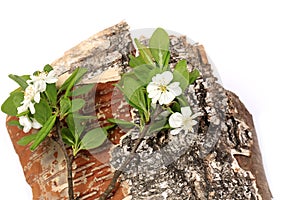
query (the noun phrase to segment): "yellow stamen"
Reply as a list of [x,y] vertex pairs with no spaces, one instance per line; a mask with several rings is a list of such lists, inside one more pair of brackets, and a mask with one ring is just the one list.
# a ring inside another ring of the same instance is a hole
[[162,92],[167,92],[167,87],[164,85],[160,85],[159,88]]

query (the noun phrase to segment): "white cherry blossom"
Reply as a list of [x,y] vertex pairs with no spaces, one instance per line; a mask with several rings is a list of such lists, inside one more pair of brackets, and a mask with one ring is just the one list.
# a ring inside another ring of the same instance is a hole
[[35,113],[34,103],[31,101],[24,101],[23,100],[22,105],[17,108],[18,114],[20,114],[28,110],[28,107],[29,109],[32,114],[36,114]]
[[166,104],[164,105],[166,105],[170,103],[174,100],[176,96],[178,96],[182,94],[182,90],[179,86],[180,82],[176,82],[170,83],[173,79],[173,74],[169,71],[167,71],[160,74],[158,74],[153,77],[152,78],[152,82],[149,83],[147,87],[148,96],[152,99],[152,103],[154,104],[158,101],[160,105]]
[[171,127],[172,128],[176,128],[170,131],[172,132],[169,132],[173,135],[177,135],[180,131],[184,130],[186,135],[189,132],[194,132],[193,126],[197,124],[197,121],[193,119],[201,115],[201,113],[196,113],[192,115],[192,112],[189,106],[186,107],[182,107],[181,109],[181,113],[177,112],[174,113],[170,116],[169,120],[169,124]]
[[38,89],[38,88],[33,85],[29,84],[25,90],[24,97],[24,101],[29,101],[30,99],[30,101],[34,100],[37,103],[39,103],[40,99],[40,93]]
[[28,132],[33,128],[35,129],[39,129],[43,126],[34,119],[30,120],[32,119],[28,119],[30,118],[26,115],[27,116],[23,116],[19,117],[19,122],[21,126],[22,124],[23,128],[23,132],[27,133]]
[[32,83],[36,88],[39,92],[44,92],[46,89],[47,83],[49,84],[57,82],[58,79],[57,78],[53,70],[49,72],[41,72],[37,75],[32,75],[31,74],[30,79],[32,79],[27,81],[28,84]]
[[21,107],[20,105],[17,109],[18,113],[19,114],[28,110],[29,107],[31,113],[34,114],[35,112],[34,103],[39,103],[40,101],[40,93],[34,85],[30,84],[29,84],[25,90],[24,95],[24,99],[21,103]]
[[58,80],[55,75],[53,70],[48,73],[46,72],[41,72],[37,75],[32,75],[30,76],[31,80],[27,80],[28,85],[25,90],[24,95],[24,99],[21,103],[21,104],[22,105],[17,108],[18,114],[19,114],[28,110],[29,109],[31,113],[31,114],[35,114],[35,111],[34,104],[40,102],[40,93],[45,91],[47,86],[47,82],[49,84],[54,83]]

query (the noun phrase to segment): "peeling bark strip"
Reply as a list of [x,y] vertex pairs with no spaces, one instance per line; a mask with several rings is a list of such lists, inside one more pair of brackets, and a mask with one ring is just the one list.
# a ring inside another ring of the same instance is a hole
[[[196,44],[192,45],[187,42],[185,37],[179,37],[171,36],[171,63],[175,63],[181,59],[187,59],[189,69],[199,69],[202,75],[195,84],[189,87],[186,96],[194,112],[202,112],[199,122],[198,131],[194,134],[172,136],[167,132],[160,132],[153,136],[143,139],[133,159],[123,172],[115,189],[109,199],[169,199],[173,200],[180,199],[244,199],[258,199],[268,200],[272,198],[265,175],[255,130],[251,115],[235,94],[224,89],[218,82],[207,59],[203,46]],[[130,109],[124,100],[112,85],[120,79],[119,72],[128,70],[128,54],[134,51],[128,25],[122,22],[93,36],[67,52],[63,57],[53,62],[56,72],[63,80],[77,66],[86,66],[89,70],[82,83],[92,82],[98,83],[93,92],[88,96],[89,104],[84,110],[85,113],[96,113],[99,122],[91,122],[91,126],[102,126],[107,124],[106,118],[119,117],[123,119],[138,120],[134,110]],[[124,155],[128,152],[137,139],[137,133],[135,129],[124,132],[120,129],[116,129],[104,145],[92,151],[82,151],[74,160],[73,169],[75,196],[83,200],[92,200],[97,199],[109,184],[115,170],[119,168],[124,159]],[[27,182],[32,187],[33,199],[67,199],[67,182],[66,163],[59,147],[53,140],[48,139],[41,144],[36,151],[30,152],[29,148],[20,146],[15,143],[25,134],[20,130],[11,125],[8,130],[22,165]],[[7,121],[13,120],[9,116]]]

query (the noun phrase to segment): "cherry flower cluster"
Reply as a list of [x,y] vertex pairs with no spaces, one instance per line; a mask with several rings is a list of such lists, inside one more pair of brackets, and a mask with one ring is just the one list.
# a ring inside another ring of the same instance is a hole
[[[198,70],[189,71],[187,65],[187,60],[180,60],[175,66],[171,68],[169,62],[170,58],[169,43],[169,37],[165,30],[158,28],[154,32],[149,41],[149,48],[136,39],[135,40],[139,55],[137,56],[130,55],[130,60],[129,64],[133,69],[133,70],[123,75],[117,86],[124,95],[130,105],[138,110],[140,119],[140,132],[144,133],[143,129],[147,124],[151,125],[146,135],[163,130],[170,129],[170,134],[175,135],[183,131],[187,134],[189,132],[194,132],[194,127],[197,123],[196,117],[200,116],[200,113],[193,114],[188,102],[184,96],[184,92],[200,75]],[[110,121],[125,125],[126,122],[118,120]],[[156,113],[157,107],[159,107],[161,111],[165,113],[164,115]]]
[[[30,76],[30,79],[26,81],[28,85],[25,90],[24,93],[24,99],[21,103],[21,105],[17,108],[18,114],[23,116],[19,117],[19,122],[22,127],[23,125],[23,130],[25,133],[29,132],[32,128],[36,129],[40,129],[42,126],[37,120],[33,118],[28,116],[27,112],[29,110],[31,114],[35,114],[35,106],[34,108],[35,103],[39,103],[40,99],[41,93],[46,91],[47,84],[49,84],[56,83],[58,79],[57,78],[53,70],[49,72],[42,71]],[[27,113],[24,115],[22,115],[22,113]]]
[[[152,82],[149,83],[147,87],[148,97],[152,99],[152,104],[156,104],[158,100],[160,105],[168,105],[178,96],[182,95],[182,90],[179,82],[172,82],[173,78],[173,74],[169,71],[164,72],[156,75],[152,78]],[[172,135],[176,135],[183,129],[186,135],[189,132],[194,132],[193,126],[197,124],[197,120],[193,120],[200,115],[200,113],[192,114],[190,107],[186,106],[181,108],[181,113],[177,112],[173,113],[169,118],[169,123],[170,127],[175,129],[170,132]]]

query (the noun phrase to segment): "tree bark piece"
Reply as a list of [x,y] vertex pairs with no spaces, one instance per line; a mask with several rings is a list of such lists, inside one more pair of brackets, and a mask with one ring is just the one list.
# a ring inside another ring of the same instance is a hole
[[[252,117],[243,104],[235,94],[224,89],[218,82],[209,63],[203,45],[189,44],[184,36],[170,36],[171,68],[178,60],[187,59],[189,70],[198,69],[201,73],[201,77],[192,85],[188,89],[185,94],[194,112],[200,112],[198,131],[192,134],[172,136],[167,132],[161,132],[144,138],[135,156],[119,179],[119,183],[110,199],[181,199],[258,199],[268,200],[272,198],[265,175],[261,156]],[[90,113],[96,112],[99,122],[95,125],[106,126],[106,118],[117,117],[130,120],[138,120],[138,117],[114,88],[113,84],[120,79],[120,72],[128,71],[128,54],[134,51],[127,24],[122,22],[95,35],[66,52],[64,56],[52,63],[63,81],[77,66],[85,66],[90,70],[81,83],[97,83],[96,87],[87,97],[89,104],[83,112]],[[82,151],[76,158],[73,165],[75,196],[81,199],[97,199],[109,184],[115,170],[118,169],[137,137],[138,131],[134,129],[130,130],[116,129],[105,144],[92,151]],[[26,179],[33,191],[33,199],[67,199],[66,163],[56,143],[48,139],[34,152],[30,152],[29,148],[20,146],[15,143],[25,134],[15,127],[8,127],[8,131],[11,137],[16,151],[19,155]],[[9,116],[7,121],[12,120]]]
[[[162,132],[147,138],[142,143],[136,156],[128,166],[123,175],[123,181],[129,182],[129,194],[132,199],[253,199],[272,199],[264,172],[252,118],[237,96],[223,88],[218,82],[207,59],[203,45],[192,45],[187,42],[185,37],[175,37],[171,38],[171,69],[180,59],[187,59],[190,70],[197,69],[201,71],[202,76],[194,85],[190,86],[185,94],[194,112],[202,112],[197,133],[181,134],[175,136]],[[112,158],[111,163],[114,168],[118,169],[124,161],[124,155],[128,155],[137,134],[137,130],[132,130],[122,137],[120,145],[114,146],[112,150]]]

